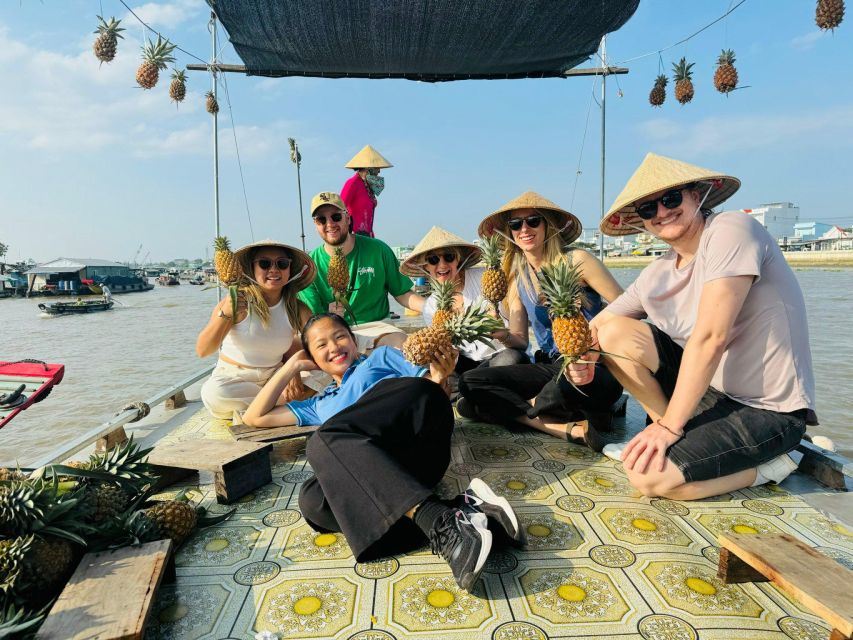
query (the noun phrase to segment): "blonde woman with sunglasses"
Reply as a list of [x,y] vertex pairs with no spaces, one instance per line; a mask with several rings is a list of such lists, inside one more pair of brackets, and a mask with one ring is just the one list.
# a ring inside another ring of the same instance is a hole
[[[402,263],[400,270],[403,274],[413,277],[427,276],[440,282],[455,282],[453,310],[460,311],[472,305],[487,305],[482,293],[482,279],[484,268],[478,265],[481,255],[479,247],[435,225],[421,240],[407,259]],[[458,375],[474,368],[512,365],[530,361],[524,353],[528,345],[527,325],[517,316],[514,324],[504,317],[507,328],[496,332],[492,337],[492,345],[488,346],[480,342],[466,343],[460,346],[460,352],[455,371]],[[425,324],[430,325],[436,310],[435,296],[430,296],[424,303],[422,310]]]
[[[311,315],[309,308],[296,297],[297,292],[308,286],[316,275],[316,266],[307,254],[293,247],[269,239],[244,246],[235,252],[244,274],[238,285],[238,303],[235,317],[230,297],[226,296],[215,307],[207,324],[197,338],[196,353],[203,358],[219,351],[218,363],[211,376],[202,386],[201,398],[208,410],[217,418],[230,418],[234,411],[245,410],[264,385],[292,353],[299,350],[299,331]],[[299,393],[299,385],[295,383],[289,394]]]
[[560,385],[562,363],[553,340],[549,310],[541,299],[537,273],[545,266],[567,261],[579,266],[584,292],[583,313],[589,320],[603,309],[606,301],[612,301],[622,293],[622,289],[602,263],[588,252],[569,247],[580,235],[582,227],[577,217],[536,193],[526,192],[485,218],[478,227],[481,237],[498,233],[505,238],[503,269],[509,280],[509,292],[501,305],[511,324],[526,326],[530,322],[538,347],[532,364],[468,371],[460,380],[461,399],[457,406],[461,414],[474,419],[523,424],[561,438],[585,444],[598,451],[604,446],[597,430],[610,430],[610,407],[621,397],[622,387],[605,370],[593,394],[587,394],[568,385]]

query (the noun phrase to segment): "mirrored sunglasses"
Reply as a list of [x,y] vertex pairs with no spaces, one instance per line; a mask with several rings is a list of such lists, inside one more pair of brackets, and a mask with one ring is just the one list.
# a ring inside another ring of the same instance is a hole
[[509,218],[508,225],[511,231],[519,231],[525,222],[530,229],[537,228],[543,220],[543,216],[536,214],[523,218]]
[[266,258],[261,258],[254,261],[262,270],[269,270],[273,264],[281,271],[288,269],[291,264],[291,258],[279,258],[273,261],[273,260]]
[[433,266],[437,266],[442,258],[443,258],[446,263],[452,263],[456,261],[457,257],[455,253],[446,253],[441,255],[431,255],[426,258],[427,263]]
[[680,206],[683,200],[683,188],[677,189],[669,190],[656,200],[644,202],[636,207],[637,214],[644,220],[651,220],[657,215],[658,201],[667,209],[672,209]]
[[[327,220],[326,216],[322,215],[314,215],[313,219],[315,223],[321,225],[325,225]],[[343,217],[342,213],[337,212],[330,215],[331,221],[336,223],[341,221]]]

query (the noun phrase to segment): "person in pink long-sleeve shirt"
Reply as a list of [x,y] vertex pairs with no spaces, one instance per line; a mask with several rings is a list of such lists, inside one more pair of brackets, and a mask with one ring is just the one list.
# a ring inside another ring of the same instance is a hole
[[373,226],[375,209],[378,203],[377,197],[384,187],[384,178],[379,175],[381,169],[393,166],[377,151],[371,145],[367,145],[344,166],[356,171],[344,184],[341,191],[341,197],[352,220],[352,232],[374,237]]

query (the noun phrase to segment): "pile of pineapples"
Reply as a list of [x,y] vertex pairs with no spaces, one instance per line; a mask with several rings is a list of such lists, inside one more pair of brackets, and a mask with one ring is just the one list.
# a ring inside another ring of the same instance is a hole
[[131,440],[107,453],[91,456],[87,462],[43,467],[28,475],[16,470],[0,469],[0,637],[25,637],[39,626],[51,604],[59,594],[84,553],[169,538],[177,545],[187,538],[199,522],[198,510],[182,496],[170,501],[145,503],[157,478],[145,460],[150,450],[142,450]]

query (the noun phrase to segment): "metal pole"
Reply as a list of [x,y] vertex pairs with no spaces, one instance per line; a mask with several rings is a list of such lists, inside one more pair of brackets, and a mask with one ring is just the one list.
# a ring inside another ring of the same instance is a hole
[[[215,237],[220,237],[219,179],[218,136],[218,113],[213,113],[213,120],[214,169],[214,200],[215,222]],[[211,18],[210,22],[212,35],[212,56],[211,65],[212,91],[214,98],[218,105],[217,92],[217,73],[216,69],[217,57],[217,38],[216,17],[215,12],[211,11]],[[217,278],[217,300],[221,299],[222,291]]]
[[[602,78],[601,126],[601,181],[600,204],[601,214],[599,219],[603,219],[605,212],[605,174],[606,142],[606,81],[607,73],[606,50],[606,35],[601,40],[602,64],[603,69]],[[604,235],[599,229],[599,259],[604,261]]]
[[302,249],[306,251],[305,243],[304,220],[303,203],[301,187],[301,157],[298,152],[298,145],[297,147],[297,160],[296,164],[297,168],[298,192],[300,213],[301,237]]

